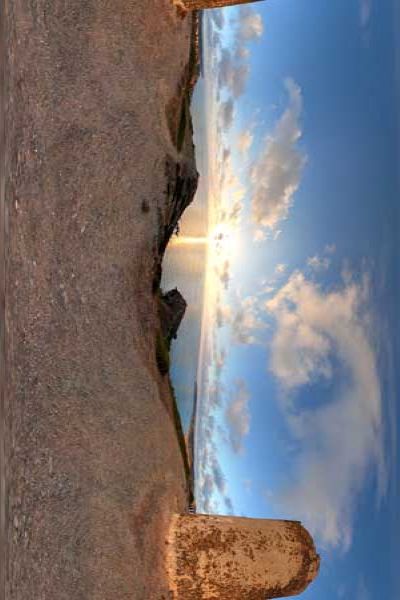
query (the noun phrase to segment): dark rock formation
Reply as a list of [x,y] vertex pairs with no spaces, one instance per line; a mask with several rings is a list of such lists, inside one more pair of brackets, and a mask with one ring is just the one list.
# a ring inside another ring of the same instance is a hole
[[179,221],[185,209],[190,205],[194,198],[197,188],[199,175],[196,168],[196,164],[194,160],[176,161],[168,155],[165,164],[167,184],[167,199],[168,204],[165,217],[165,222],[161,233],[160,240],[159,252],[162,257],[170,239],[177,227]]
[[160,296],[159,309],[161,326],[163,337],[170,346],[171,341],[177,337],[177,332],[186,310],[187,304],[185,300],[178,290],[175,288]]
[[160,210],[160,224],[158,238],[158,246],[155,258],[153,278],[153,293],[159,289],[162,273],[162,261],[167,246],[172,236],[177,229],[180,220],[184,211],[192,202],[197,190],[199,175],[197,171],[194,153],[193,143],[189,153],[190,158],[185,160],[176,161],[171,156],[167,155],[165,163],[165,172],[167,184],[166,191],[166,209],[162,213]]

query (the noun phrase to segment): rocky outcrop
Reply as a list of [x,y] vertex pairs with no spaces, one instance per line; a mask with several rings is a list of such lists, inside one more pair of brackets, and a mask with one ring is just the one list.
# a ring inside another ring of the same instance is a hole
[[167,246],[172,236],[177,229],[180,220],[184,211],[192,202],[197,191],[199,175],[196,166],[193,143],[189,153],[190,158],[183,160],[174,160],[171,156],[167,155],[165,162],[166,188],[166,207],[165,211],[160,212],[160,221],[157,245],[158,246],[155,259],[153,278],[153,293],[159,289],[162,273],[162,261]]
[[177,337],[177,332],[186,310],[187,304],[180,292],[175,288],[160,296],[159,310],[162,334],[168,345]]
[[188,160],[176,161],[167,155],[165,166],[167,183],[167,189],[166,191],[168,202],[165,221],[160,238],[160,245],[159,250],[162,257],[170,239],[176,229],[184,211],[192,202],[197,190],[199,175],[196,168],[196,164],[193,155],[193,160]]

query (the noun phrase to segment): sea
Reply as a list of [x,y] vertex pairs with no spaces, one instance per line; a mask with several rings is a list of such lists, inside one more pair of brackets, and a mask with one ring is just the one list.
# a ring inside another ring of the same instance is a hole
[[205,104],[204,99],[205,91],[204,78],[200,76],[193,95],[191,109],[193,122],[197,169],[200,175],[198,188],[193,202],[186,210],[179,225],[179,234],[171,240],[164,257],[161,287],[164,292],[177,287],[187,302],[186,313],[178,331],[177,339],[172,341],[171,352],[171,369],[170,374],[175,393],[184,431],[188,430],[193,413],[196,382],[198,369],[204,296],[205,274],[207,255],[208,216],[207,195],[206,133],[204,113]]

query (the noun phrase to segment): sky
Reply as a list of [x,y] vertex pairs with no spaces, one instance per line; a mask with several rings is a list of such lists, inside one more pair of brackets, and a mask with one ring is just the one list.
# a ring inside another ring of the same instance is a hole
[[185,216],[180,234],[172,243],[167,260],[169,274],[181,273],[181,287],[193,297],[172,355],[174,386],[186,387],[185,420],[189,414],[193,378],[197,376],[199,391],[196,438],[196,498],[199,512],[301,520],[312,534],[322,558],[320,575],[302,597],[316,599],[394,600],[400,598],[400,579],[397,568],[400,546],[398,458],[399,320],[395,312],[399,301],[399,145],[400,55],[399,50],[400,4],[398,0],[274,0],[204,13],[204,76],[197,88],[193,106],[196,145],[201,185],[194,203]]

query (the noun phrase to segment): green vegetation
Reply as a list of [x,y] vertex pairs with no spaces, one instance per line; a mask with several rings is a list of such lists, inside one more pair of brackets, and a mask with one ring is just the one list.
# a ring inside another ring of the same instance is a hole
[[166,375],[169,371],[170,365],[170,358],[168,344],[162,334],[158,331],[156,341],[156,359],[159,370],[162,375]]

